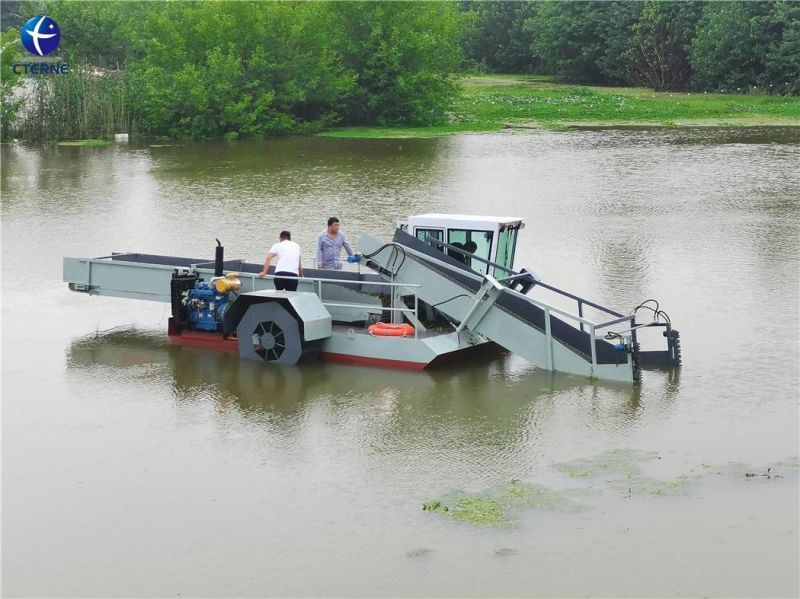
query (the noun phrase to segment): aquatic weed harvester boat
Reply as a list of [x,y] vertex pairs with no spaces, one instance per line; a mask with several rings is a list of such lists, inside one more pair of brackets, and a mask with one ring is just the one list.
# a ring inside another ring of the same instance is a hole
[[[513,270],[517,237],[524,224],[522,218],[436,214],[422,214],[400,222],[391,242],[382,242],[366,235],[359,240],[358,271],[306,269],[296,292],[274,290],[274,273],[258,279],[261,264],[225,259],[223,247],[217,240],[215,260],[136,253],[119,253],[97,258],[63,258],[63,277],[72,291],[96,295],[171,302],[168,336],[175,343],[234,352],[245,359],[281,364],[317,359],[418,370],[497,344],[540,368],[607,380],[638,382],[642,365],[680,366],[680,335],[654,300],[648,300],[626,315],[552,286],[525,269]],[[666,349],[642,350],[636,334],[646,328],[662,329]],[[530,296],[536,287],[554,293],[562,299],[577,302],[576,313]],[[586,308],[604,316],[600,323],[583,316]]]

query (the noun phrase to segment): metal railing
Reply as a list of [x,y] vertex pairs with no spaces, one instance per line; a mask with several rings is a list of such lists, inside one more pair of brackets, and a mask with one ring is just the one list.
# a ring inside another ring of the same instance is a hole
[[[552,369],[553,363],[551,313],[577,322],[580,332],[588,332],[590,340],[590,358],[593,367],[597,366],[597,355],[596,340],[606,340],[604,335],[597,335],[598,331],[613,325],[625,322],[630,322],[630,328],[619,334],[630,333],[634,338],[637,327],[635,323],[635,316],[627,316],[591,301],[538,280],[534,279],[536,285],[577,302],[578,311],[577,315],[525,295],[525,298],[544,312],[545,332],[547,343],[548,357]],[[527,272],[517,272],[512,269],[483,258],[463,249],[444,242],[430,235],[426,235],[425,241],[432,245],[443,247],[463,255],[468,259],[472,259],[510,274],[510,275],[496,280],[497,283],[504,284],[521,279],[529,279],[533,276]],[[584,317],[583,310],[584,305],[615,317],[615,319],[601,323],[597,323]],[[481,272],[476,274],[483,274],[485,280],[494,278]]]
[[604,335],[598,335],[596,331],[620,322],[630,321],[633,326],[634,316],[629,316],[620,318],[603,323],[597,323],[584,317],[582,313],[576,314],[564,310],[527,296],[524,297],[529,301],[544,311],[545,331],[549,358],[552,366],[553,356],[552,347],[553,335],[552,337],[551,313],[578,322],[582,332],[587,332],[589,336],[590,346],[590,355],[591,363],[593,367],[597,366],[597,355],[596,340],[605,340]]
[[[419,321],[418,314],[419,305],[417,293],[413,291],[414,308],[404,307],[396,307],[397,289],[402,288],[416,289],[422,286],[418,284],[377,281],[370,281],[316,277],[297,277],[298,284],[303,283],[311,283],[314,291],[325,306],[356,309],[378,309],[394,313],[413,314],[414,330],[414,337],[418,338]],[[378,306],[371,304],[346,303],[327,301],[323,298],[322,286],[326,283],[341,285],[364,285],[384,287],[390,288],[390,307]],[[269,274],[261,278],[252,273],[239,273],[239,278],[251,278],[251,289],[255,292],[255,279],[261,279],[271,280],[288,278]]]
[[[360,262],[349,263],[345,260],[341,260],[341,271],[357,273],[361,274],[361,266]],[[302,259],[303,267],[307,269],[320,270],[318,269],[316,259],[312,257],[303,257]]]
[[[499,269],[507,273],[518,274],[512,269],[476,255],[466,250],[440,240],[430,235],[426,235],[425,241],[432,245],[432,242],[439,246],[441,246],[458,253],[464,256],[468,260],[472,259],[497,269]],[[481,275],[486,273],[477,273]]]
[[[476,255],[463,249],[444,242],[430,235],[426,235],[425,241],[429,243],[437,245],[459,253],[469,259],[477,260],[487,265],[511,274],[498,280],[498,282],[503,283],[520,279],[524,279],[533,278],[529,272],[521,273],[509,268]],[[601,305],[543,282],[537,279],[534,279],[536,285],[544,288],[563,296],[576,301],[578,308],[578,316],[583,317],[583,309],[584,305],[591,307],[608,314],[619,318],[628,319],[624,315]],[[580,323],[580,330],[584,332],[583,323]]]

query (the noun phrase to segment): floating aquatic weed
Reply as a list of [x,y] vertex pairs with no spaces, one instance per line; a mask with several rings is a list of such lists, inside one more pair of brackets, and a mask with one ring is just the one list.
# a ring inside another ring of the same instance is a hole
[[509,483],[495,486],[477,494],[471,495],[460,492],[451,493],[440,499],[423,504],[423,510],[446,516],[460,521],[478,525],[508,526],[525,511],[536,510],[574,512],[584,510],[586,506],[574,501],[575,490],[559,491],[539,485],[524,483],[516,480]]
[[458,493],[454,493],[444,499],[423,504],[423,510],[447,516],[457,520],[479,525],[507,526],[509,523],[504,513],[504,507],[497,501],[483,496],[472,496]]
[[496,500],[479,497],[472,497],[468,496],[461,499],[456,506],[456,509],[448,511],[449,515],[457,520],[482,525],[507,526],[509,523],[504,512],[503,506]]
[[661,480],[649,477],[634,476],[621,479],[616,479],[607,481],[608,486],[627,497],[684,496],[691,494],[693,486],[698,477],[683,475],[671,480]]
[[513,548],[503,547],[495,550],[494,555],[497,557],[507,557],[518,554],[518,550]]
[[749,472],[745,473],[745,478],[765,478],[769,479],[774,478],[783,478],[782,476],[772,472],[772,468],[768,467],[766,471],[762,472]]
[[779,461],[772,466],[774,472],[783,476],[798,476],[800,473],[800,456],[797,456]]
[[447,510],[446,506],[442,506],[442,503],[439,501],[428,502],[423,504],[423,511],[432,511],[436,512],[442,510],[446,511]]
[[417,548],[406,552],[406,557],[410,559],[423,559],[431,555],[434,551],[433,549],[425,548]]
[[800,472],[800,457],[793,457],[770,464],[761,466],[755,466],[741,462],[731,462],[724,464],[719,464],[713,465],[703,464],[702,468],[710,473],[726,476],[734,479],[757,480],[771,480],[797,477]]
[[736,478],[743,477],[745,473],[750,470],[751,466],[742,462],[729,462],[725,464],[702,464],[701,466],[707,473],[729,476]]
[[528,508],[532,509],[573,512],[582,510],[586,507],[578,503],[571,497],[571,491],[561,491],[552,489],[539,485],[522,483],[518,481],[513,481],[505,490],[505,494],[509,501],[509,509]]
[[68,140],[60,141],[55,144],[58,146],[69,146],[88,147],[92,148],[108,146],[111,142],[107,140],[97,139],[85,139],[81,140]]
[[607,451],[593,457],[583,458],[561,463],[553,464],[556,469],[574,478],[587,478],[601,475],[618,474],[629,476],[640,474],[640,468],[636,462],[658,459],[658,454],[654,452],[630,449],[616,449]]

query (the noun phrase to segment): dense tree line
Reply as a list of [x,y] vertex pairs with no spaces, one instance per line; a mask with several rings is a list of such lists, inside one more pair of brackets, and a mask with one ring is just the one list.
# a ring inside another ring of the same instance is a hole
[[[506,73],[534,72],[553,75],[560,80],[583,83],[645,85],[659,90],[688,89],[735,92],[754,89],[780,94],[800,94],[800,3],[785,1],[678,2],[645,0],[504,2],[491,0],[451,2],[271,2],[219,0],[162,2],[139,0],[91,2],[56,0],[4,0],[2,7],[2,135],[12,133],[39,140],[102,136],[118,131],[176,137],[237,137],[309,132],[336,125],[428,125],[444,122],[460,91],[454,77],[473,70]],[[23,79],[11,74],[10,63],[27,55],[20,45],[17,30],[28,17],[46,13],[58,21],[63,35],[59,55],[70,63],[71,75],[28,77],[25,102],[13,92]]]
[[[102,135],[126,121],[124,129],[143,134],[193,138],[254,136],[314,131],[334,125],[425,125],[443,122],[459,89],[453,78],[463,61],[460,44],[464,17],[455,4],[432,2],[260,2],[249,1],[165,2],[126,1],[74,2],[57,0],[24,2],[20,15],[48,14],[59,23],[62,33],[61,54],[72,66],[68,77],[37,77],[32,98],[47,108],[48,123],[38,123],[36,108],[21,111],[14,129],[23,135],[41,140],[74,136]],[[106,112],[96,112],[98,97]]]
[[562,80],[585,83],[645,85],[659,90],[692,89],[712,91],[744,91],[754,87],[761,91],[785,94],[800,94],[800,3],[785,1],[684,2],[619,0],[608,2],[575,1],[567,2],[503,2],[484,0],[462,2],[461,7],[470,16],[463,44],[465,52],[478,68],[501,73],[533,72],[553,75]]

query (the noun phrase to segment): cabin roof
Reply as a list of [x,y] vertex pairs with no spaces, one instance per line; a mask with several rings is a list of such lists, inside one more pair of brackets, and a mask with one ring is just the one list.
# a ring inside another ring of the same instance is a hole
[[495,223],[513,223],[525,220],[521,217],[503,216],[477,215],[456,214],[436,213],[424,213],[426,214],[413,215],[409,216],[409,220],[430,220],[453,221],[465,222],[484,223],[490,222]]

